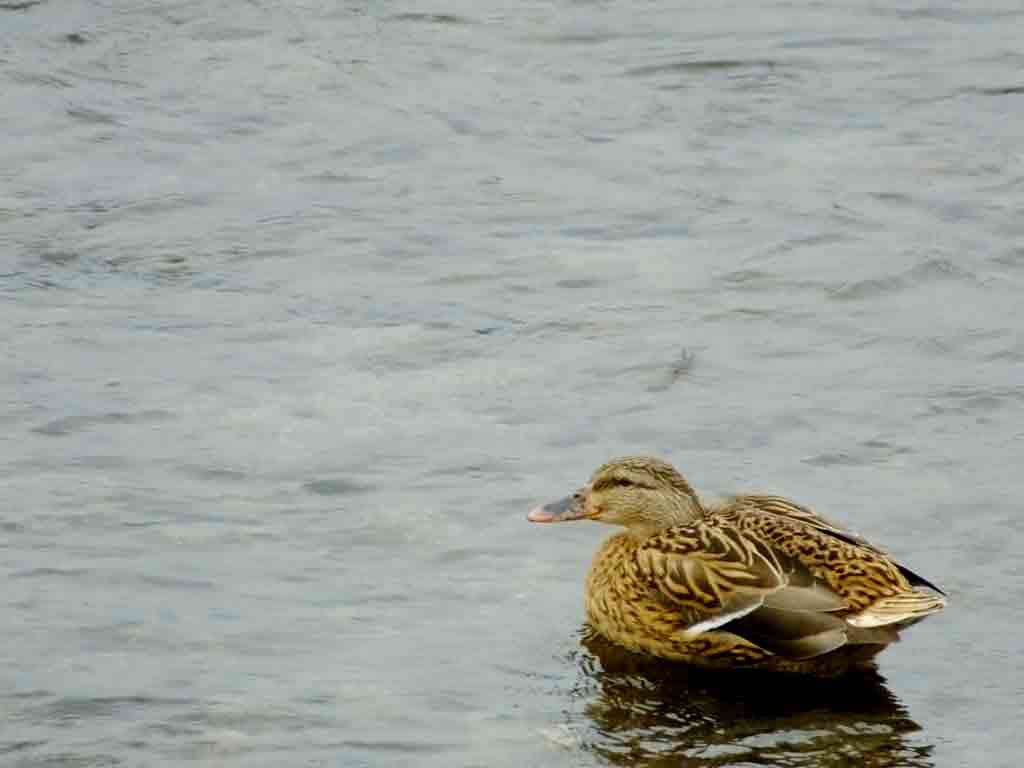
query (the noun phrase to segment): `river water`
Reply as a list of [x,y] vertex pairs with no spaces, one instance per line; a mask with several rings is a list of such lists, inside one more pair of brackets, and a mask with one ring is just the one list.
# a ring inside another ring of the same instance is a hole
[[[787,2],[710,4],[573,2],[207,2],[0,0],[0,580],[0,763],[6,766],[398,766],[1019,766],[1021,758],[1024,433],[1024,9],[1015,2]],[[607,531],[596,525],[529,526],[526,509],[576,488],[603,459],[637,451],[670,457],[706,496],[742,490],[784,493],[854,527],[948,590],[951,604],[883,655],[878,673],[823,686],[653,668],[583,635],[581,589],[590,555]]]

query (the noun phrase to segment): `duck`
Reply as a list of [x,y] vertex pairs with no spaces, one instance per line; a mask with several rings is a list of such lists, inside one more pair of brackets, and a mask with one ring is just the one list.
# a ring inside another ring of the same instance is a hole
[[588,628],[619,647],[662,660],[715,669],[754,669],[832,678],[868,665],[908,627],[945,608],[946,593],[856,533],[785,497],[765,494],[740,494],[706,505],[679,471],[666,460],[650,456],[626,456],[606,462],[572,495],[531,509],[526,518],[534,523],[592,520],[625,527],[598,547],[585,580],[584,601]]

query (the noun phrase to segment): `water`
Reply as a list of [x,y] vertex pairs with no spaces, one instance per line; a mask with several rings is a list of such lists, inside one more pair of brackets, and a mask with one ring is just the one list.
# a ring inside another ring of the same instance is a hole
[[[1015,766],[1024,677],[1019,667],[1024,424],[1024,73],[1020,3],[710,5],[570,3],[118,3],[3,0],[0,4],[0,304],[2,314],[0,480],[0,763],[7,765],[542,765]],[[706,496],[740,490],[783,492],[855,527],[949,590],[951,605],[883,655],[879,674],[832,687],[724,680],[642,667],[582,637],[581,578],[604,531],[595,525],[528,526],[525,509],[577,487],[604,458],[637,450],[669,456]]]

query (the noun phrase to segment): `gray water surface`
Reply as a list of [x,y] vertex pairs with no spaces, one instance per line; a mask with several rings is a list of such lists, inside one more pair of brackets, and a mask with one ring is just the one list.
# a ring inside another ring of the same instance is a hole
[[[0,0],[0,653],[0,762],[4,765],[671,766],[1018,766],[1024,675],[1020,668],[1024,473],[1024,11],[1019,3],[596,3],[196,3]],[[706,496],[742,490],[782,492],[854,527],[948,590],[951,604],[882,656],[879,672],[829,686],[699,676],[626,659],[583,633],[582,577],[605,530],[595,525],[529,526],[527,507],[573,490],[605,458],[633,451],[670,457]]]

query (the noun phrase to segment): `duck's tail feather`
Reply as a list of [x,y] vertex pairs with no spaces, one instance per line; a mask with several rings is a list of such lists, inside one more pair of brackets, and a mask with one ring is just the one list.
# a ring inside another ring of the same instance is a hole
[[900,594],[881,599],[862,611],[845,619],[850,625],[860,628],[869,628],[896,625],[900,628],[913,624],[927,616],[942,610],[946,604],[946,599],[943,595],[916,590],[912,592]]

